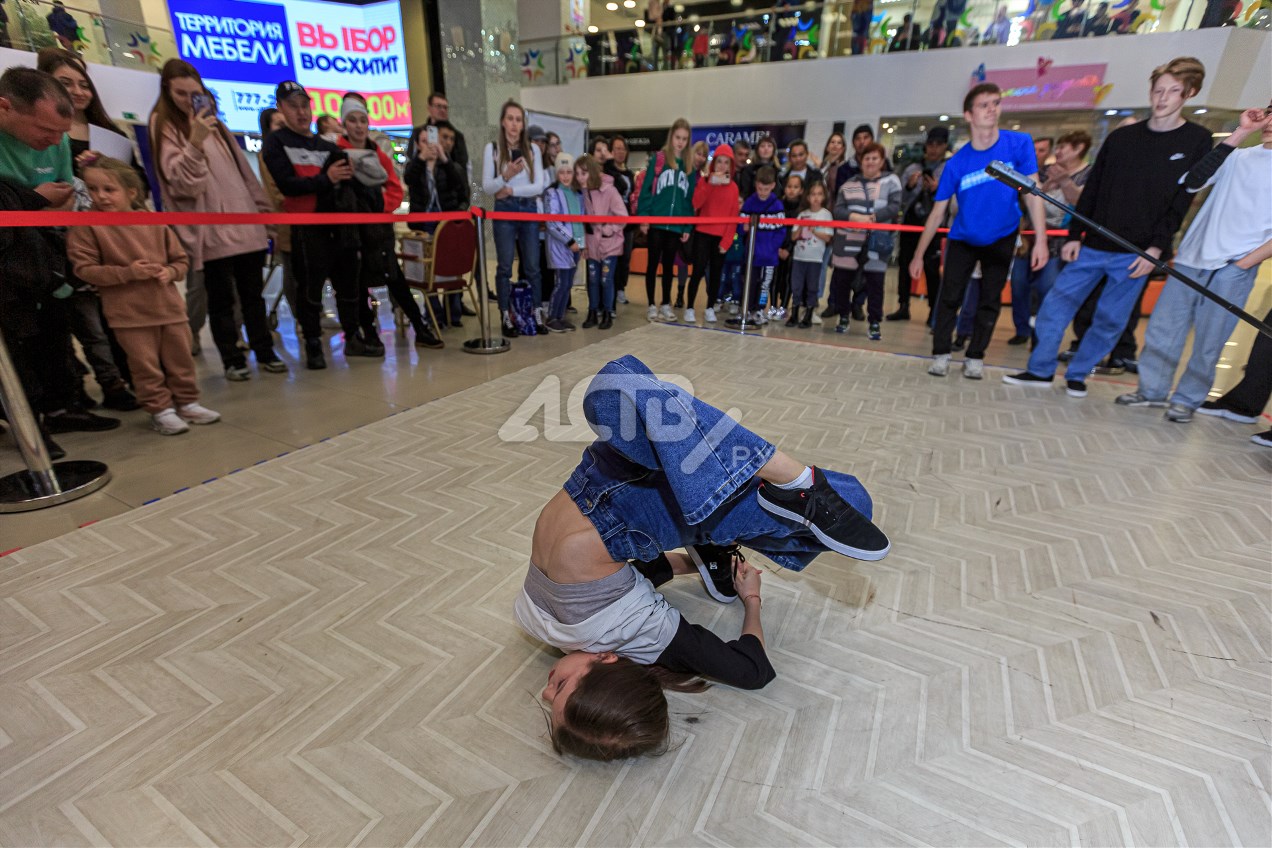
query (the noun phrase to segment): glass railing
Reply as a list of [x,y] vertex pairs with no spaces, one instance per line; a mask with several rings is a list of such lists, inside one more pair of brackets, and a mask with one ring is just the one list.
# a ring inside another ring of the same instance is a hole
[[771,8],[715,16],[677,15],[675,20],[659,22],[634,19],[629,26],[520,43],[522,85],[559,85],[578,78],[672,70],[985,45],[1014,45],[1024,42],[1074,38],[1111,37],[1222,26],[1272,30],[1272,5],[1265,0],[1243,4],[1208,0],[1114,0],[1092,4],[1089,0],[1018,0],[974,6],[969,0],[878,0],[871,2],[777,3]]
[[35,52],[50,46],[62,47],[78,54],[87,62],[138,69],[158,70],[168,59],[178,56],[172,31],[145,24],[104,15],[99,11],[76,7],[73,1],[57,6],[47,0],[0,0],[7,21],[0,32],[0,46]]

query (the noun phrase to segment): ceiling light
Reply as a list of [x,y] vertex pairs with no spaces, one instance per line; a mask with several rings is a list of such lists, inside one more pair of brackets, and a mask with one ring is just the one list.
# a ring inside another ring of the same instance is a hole
[[643,28],[646,22],[642,19],[637,19],[635,22],[635,26],[638,28]]
[[1119,113],[1114,109],[1109,109],[1111,110],[1106,110],[1104,114],[1107,116],[1115,116]]
[[883,122],[881,126],[885,129],[886,129],[890,126],[888,122]]
[[673,11],[679,14],[683,14],[685,10],[684,4],[675,4],[673,7]]
[[949,117],[950,116],[946,115],[942,115],[938,117],[941,122],[949,121]]
[[695,24],[693,28],[693,30],[695,33],[700,31],[700,25]]
[[743,5],[743,0],[730,0],[732,6],[739,7]]
[[894,128],[887,128],[887,133],[891,134],[895,132]]
[[635,0],[624,0],[623,4],[625,8],[632,9],[630,8],[635,8],[636,4]]
[[1208,109],[1204,108],[1198,108],[1194,110],[1194,114],[1200,115],[1208,113]]
[[589,33],[596,34],[600,29],[595,25],[589,25],[587,29]]
[[618,10],[618,2],[608,2],[605,7],[607,11],[613,12]]

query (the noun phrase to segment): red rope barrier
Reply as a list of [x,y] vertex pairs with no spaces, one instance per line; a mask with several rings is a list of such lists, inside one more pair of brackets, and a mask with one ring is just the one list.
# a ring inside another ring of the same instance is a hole
[[[398,214],[386,213],[204,213],[182,212],[0,212],[0,227],[139,226],[173,225],[206,226],[241,224],[276,225],[335,225],[438,222],[478,218],[494,221],[531,222],[557,221],[598,224],[615,223],[663,226],[672,225],[697,225],[746,224],[750,217],[634,216],[561,215],[537,213],[491,211],[475,207],[469,210],[457,212]],[[785,226],[812,226],[818,228],[922,232],[923,226],[897,224],[762,217],[764,223]],[[1067,230],[1048,230],[1048,236],[1064,236]],[[1028,236],[1034,231],[1023,231]]]

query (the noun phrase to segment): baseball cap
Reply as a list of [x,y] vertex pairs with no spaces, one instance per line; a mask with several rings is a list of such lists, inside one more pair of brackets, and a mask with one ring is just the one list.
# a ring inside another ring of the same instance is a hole
[[853,130],[852,136],[854,137],[862,133],[868,133],[873,139],[874,135],[874,130],[871,125],[862,123]]
[[563,151],[556,156],[554,164],[556,169],[572,168],[575,163],[574,157],[570,154]]
[[275,98],[276,102],[281,102],[297,94],[308,96],[306,89],[297,82],[292,80],[287,80],[278,84],[275,91]]
[[546,140],[547,134],[541,126],[537,125],[530,125],[527,131],[527,134],[530,141],[541,141]]
[[928,130],[925,143],[949,143],[949,133],[948,128],[941,126],[936,126]]

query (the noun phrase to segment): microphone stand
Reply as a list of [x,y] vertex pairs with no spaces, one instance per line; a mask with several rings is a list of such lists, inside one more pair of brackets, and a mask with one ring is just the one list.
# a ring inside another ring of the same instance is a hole
[[1152,263],[1156,269],[1168,274],[1253,327],[1265,336],[1272,340],[1272,327],[1249,313],[1239,306],[1217,295],[1207,288],[1159,259],[1152,256],[1078,211],[1046,194],[1032,181],[1002,161],[994,161],[985,168],[987,174],[1020,192],[1035,195],[1086,224],[1088,228],[1124,249]]

